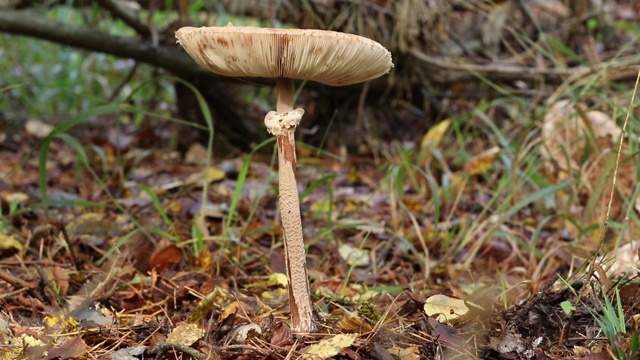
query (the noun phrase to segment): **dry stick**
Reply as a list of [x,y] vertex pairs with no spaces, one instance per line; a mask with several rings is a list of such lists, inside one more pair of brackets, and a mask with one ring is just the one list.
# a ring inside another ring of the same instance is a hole
[[[306,264],[306,259],[299,202],[299,197],[295,175],[296,163],[295,140],[295,125],[285,124],[281,131],[276,133],[278,146],[279,186],[279,195],[281,219],[283,230],[285,258],[289,285],[289,297],[292,322],[292,330],[298,332],[306,332],[314,330]],[[277,96],[277,115],[284,115],[293,111],[293,100],[294,96],[293,79],[277,78],[276,82]]]
[[10,274],[10,273],[4,271],[4,270],[0,269],[0,280],[2,280],[10,284],[16,288],[17,289],[25,288],[26,289],[35,289],[37,285],[31,282],[26,281],[19,278]]

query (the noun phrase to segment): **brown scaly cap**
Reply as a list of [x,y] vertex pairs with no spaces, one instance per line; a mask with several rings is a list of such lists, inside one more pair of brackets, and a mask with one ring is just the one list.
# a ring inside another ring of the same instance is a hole
[[330,31],[316,30],[284,29],[263,28],[236,26],[230,24],[224,27],[184,27],[175,32],[178,41],[196,62],[213,72],[222,75],[236,77],[279,77],[310,80],[333,86],[351,85],[379,77],[389,72],[393,65],[390,52],[377,42],[361,36]]

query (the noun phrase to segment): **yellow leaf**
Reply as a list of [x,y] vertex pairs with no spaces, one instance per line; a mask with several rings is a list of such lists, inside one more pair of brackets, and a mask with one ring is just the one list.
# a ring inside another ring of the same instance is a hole
[[471,158],[464,164],[463,169],[465,172],[471,175],[475,175],[483,173],[489,169],[493,164],[497,156],[502,150],[498,147],[493,147],[476,155]]
[[216,287],[215,289],[199,302],[194,312],[189,317],[186,321],[191,323],[197,321],[206,315],[217,304],[219,305],[227,302],[230,296],[228,291],[220,287]]
[[262,303],[265,307],[275,308],[278,307],[283,306],[287,303],[288,299],[288,292],[286,288],[278,288],[262,292],[257,300]]
[[436,316],[436,320],[441,323],[446,323],[454,325],[468,319],[470,315],[470,311],[464,300],[448,297],[449,296],[438,294],[440,295],[435,295],[428,298],[425,303],[424,308],[425,313],[430,317]]
[[275,285],[279,285],[286,289],[288,284],[288,280],[286,275],[282,273],[275,273],[269,276],[268,280],[254,283],[246,285],[245,288],[267,287]]
[[75,318],[67,315],[62,314],[57,316],[46,316],[43,320],[43,324],[46,328],[50,330],[65,331],[74,331],[80,324]]
[[309,349],[302,355],[302,359],[315,360],[323,360],[335,356],[343,349],[352,345],[358,335],[344,334],[340,334],[322,341],[309,347]]
[[17,240],[16,240],[14,236],[0,233],[0,250],[7,250],[13,248],[18,250],[22,250],[23,248],[22,244]]
[[187,177],[185,181],[185,185],[202,185],[203,182],[211,183],[211,182],[223,180],[225,178],[225,174],[223,170],[214,167],[210,167],[205,169],[201,172],[195,173]]
[[338,251],[342,259],[346,261],[348,265],[356,267],[361,266],[368,266],[370,262],[369,250],[355,248],[348,244],[343,244],[339,246]]
[[431,151],[439,146],[441,142],[443,137],[451,123],[450,119],[446,119],[441,122],[433,127],[423,136],[420,146],[422,149],[426,148]]
[[191,345],[204,336],[205,332],[204,329],[200,329],[196,324],[181,324],[171,331],[171,332],[167,337],[166,343],[179,344],[189,346]]
[[240,307],[239,303],[236,301],[234,301],[226,307],[220,316],[220,320],[224,320],[232,314],[236,313]]

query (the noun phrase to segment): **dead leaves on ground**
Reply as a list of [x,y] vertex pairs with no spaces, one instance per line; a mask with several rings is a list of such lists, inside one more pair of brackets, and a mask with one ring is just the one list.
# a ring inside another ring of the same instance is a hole
[[[308,359],[431,358],[438,356],[478,356],[492,351],[504,358],[544,354],[537,338],[557,336],[557,324],[531,318],[518,328],[510,327],[508,316],[490,319],[498,292],[489,292],[481,306],[474,303],[482,281],[494,286],[497,280],[489,276],[498,264],[526,266],[527,253],[498,237],[487,240],[479,251],[473,279],[444,261],[431,267],[423,259],[438,259],[449,250],[443,245],[462,228],[465,219],[475,216],[472,206],[484,207],[491,195],[490,181],[503,170],[501,158],[510,156],[509,151],[480,140],[473,144],[472,152],[449,163],[442,160],[451,120],[445,120],[426,134],[416,148],[422,155],[414,160],[425,169],[450,180],[447,195],[442,184],[436,184],[442,196],[460,195],[461,203],[450,209],[451,221],[435,221],[426,193],[418,193],[407,179],[394,188],[388,181],[387,173],[365,157],[343,161],[315,161],[313,166],[300,165],[301,186],[315,185],[314,191],[304,195],[302,203],[308,244],[312,290],[323,334],[293,334],[287,325],[288,301],[281,248],[281,231],[276,221],[275,172],[268,165],[270,158],[255,154],[234,213],[230,208],[243,158],[217,163],[203,172],[203,148],[190,150],[187,165],[174,154],[153,151],[120,169],[109,145],[105,145],[106,164],[95,169],[107,170],[104,185],[117,196],[105,197],[105,190],[85,170],[73,168],[74,154],[62,143],[52,143],[50,193],[55,199],[103,201],[106,206],[90,208],[52,207],[48,216],[58,218],[54,226],[41,210],[14,216],[0,235],[0,269],[3,310],[0,339],[18,357],[78,358],[98,345],[101,352],[140,357],[167,353],[173,347],[218,359],[295,356]],[[592,158],[558,155],[585,153],[589,137],[570,143],[551,128],[567,123],[558,116],[578,117],[582,110],[565,103],[562,108],[550,110],[542,131],[546,146],[575,145],[560,152],[547,151],[544,156],[563,174],[592,169]],[[1,153],[0,169],[13,172],[15,181],[0,188],[3,214],[36,203],[38,194],[29,188],[38,183],[35,163],[16,168],[20,159],[14,154]],[[576,130],[607,138],[620,134],[601,113],[585,112],[590,126],[563,129],[565,136]],[[559,316],[561,300],[573,299],[565,293],[539,299],[528,311],[533,315],[551,311]],[[500,230],[514,234],[519,223],[525,238],[536,222],[536,209],[526,209],[533,223],[518,218]],[[415,223],[401,215],[390,225],[390,208],[394,205],[416,215]],[[502,296],[514,304],[531,291],[515,286]],[[11,318],[16,315],[42,322],[42,329],[20,325]],[[574,340],[576,354],[603,350]],[[518,284],[518,276],[506,274],[503,281]],[[407,190],[403,198],[393,198],[390,191]],[[203,183],[209,186],[206,198],[202,198]],[[558,354],[567,350],[558,345]]]

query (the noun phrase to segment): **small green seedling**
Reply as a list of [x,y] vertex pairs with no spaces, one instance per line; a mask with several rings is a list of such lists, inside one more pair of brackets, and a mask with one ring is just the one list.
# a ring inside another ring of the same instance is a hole
[[576,307],[569,301],[564,301],[560,303],[560,305],[563,311],[568,315],[569,315],[576,310]]

